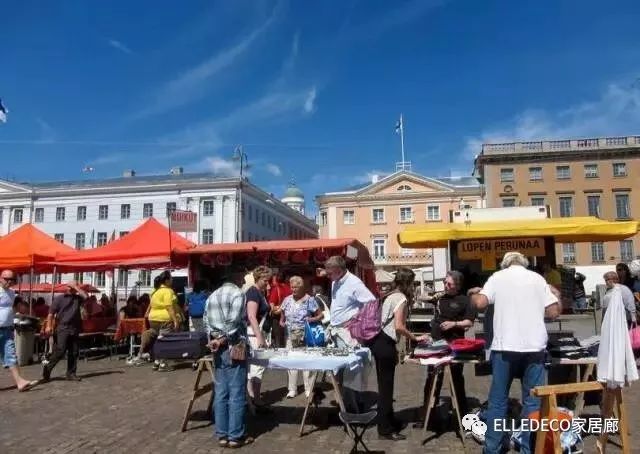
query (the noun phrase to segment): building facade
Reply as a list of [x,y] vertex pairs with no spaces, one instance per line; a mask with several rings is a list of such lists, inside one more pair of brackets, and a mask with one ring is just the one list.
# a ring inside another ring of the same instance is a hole
[[[4,235],[25,223],[31,223],[61,242],[78,249],[98,247],[133,230],[151,216],[168,225],[168,214],[173,210],[187,210],[197,213],[197,232],[182,234],[188,239],[198,244],[225,243],[279,239],[317,238],[318,232],[315,222],[249,182],[238,178],[223,178],[210,174],[185,174],[180,171],[158,176],[137,176],[130,170],[121,178],[43,183],[18,183],[0,180],[0,235]],[[145,290],[151,285],[151,274],[143,271],[122,271],[115,276],[119,287],[132,286],[138,281]],[[100,288],[110,288],[110,273],[85,273],[74,276],[77,280],[92,283]],[[63,281],[74,277],[69,275],[61,277]],[[39,277],[44,281],[48,277]]]
[[373,177],[371,182],[339,192],[328,193],[317,196],[318,212],[318,221],[321,238],[333,238],[344,237],[357,239],[368,247],[377,267],[388,270],[394,270],[401,266],[418,267],[433,264],[433,250],[404,249],[399,246],[396,235],[409,225],[417,223],[447,223],[451,222],[453,212],[465,207],[479,208],[483,206],[481,189],[476,179],[471,177],[451,178],[431,178],[419,175],[407,170],[401,170],[383,178]]
[[[487,207],[501,207],[534,205],[547,206],[551,217],[594,216],[609,220],[640,219],[640,136],[624,137],[609,137],[588,139],[484,144],[475,162],[475,173],[485,190]],[[634,259],[640,254],[640,239],[637,235],[633,238],[617,242],[577,243],[558,244],[556,248],[556,262],[571,265],[606,265]]]

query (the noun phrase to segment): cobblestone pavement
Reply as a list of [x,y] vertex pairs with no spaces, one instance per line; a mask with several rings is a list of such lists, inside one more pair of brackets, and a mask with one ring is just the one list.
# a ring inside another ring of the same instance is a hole
[[[0,373],[0,407],[2,414],[0,434],[0,453],[120,453],[164,453],[187,452],[193,454],[223,451],[214,444],[211,426],[204,411],[209,400],[203,396],[194,407],[196,412],[187,432],[180,433],[180,425],[196,374],[188,367],[165,373],[154,372],[148,367],[128,367],[120,359],[80,362],[79,373],[84,381],[76,383],[55,379],[56,374],[64,373],[64,362],[58,366],[52,382],[41,385],[26,394],[14,390],[7,370]],[[280,371],[266,371],[264,388],[266,400],[274,403],[272,415],[251,417],[249,428],[256,441],[251,450],[267,453],[341,453],[350,451],[351,445],[343,431],[330,414],[336,412],[329,403],[333,395],[329,392],[319,411],[312,415],[311,421],[320,427],[309,426],[310,433],[299,439],[298,428],[302,414],[303,396],[290,400],[285,399],[286,374]],[[452,431],[447,431],[422,446],[420,430],[410,426],[404,432],[409,439],[396,443],[378,440],[375,428],[368,432],[365,440],[370,449],[379,452],[450,452],[463,450],[461,444]],[[416,420],[416,408],[421,400],[424,374],[420,366],[405,364],[398,367],[396,378],[396,410],[404,420],[412,422]],[[626,392],[633,444],[640,450],[638,431],[640,427],[640,384]],[[489,382],[488,377],[475,377],[471,366],[466,366],[467,391],[470,398],[485,399]],[[35,365],[23,368],[25,377],[35,378],[39,377],[40,367]],[[587,439],[585,452],[594,452],[595,441],[592,437]],[[469,452],[481,452],[480,447],[472,440],[468,440]],[[598,407],[587,407],[585,412],[595,414]],[[513,383],[514,396],[518,395],[520,387]],[[620,451],[612,445],[609,452]]]

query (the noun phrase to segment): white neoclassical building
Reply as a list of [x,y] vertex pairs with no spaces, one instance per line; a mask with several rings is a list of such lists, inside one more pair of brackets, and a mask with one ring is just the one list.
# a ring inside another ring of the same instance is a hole
[[[220,177],[210,174],[188,174],[177,168],[168,175],[138,176],[132,171],[128,171],[120,178],[34,183],[22,183],[0,180],[0,235],[4,235],[25,223],[30,223],[68,245],[79,249],[99,246],[134,229],[147,218],[154,217],[166,225],[168,212],[175,209],[197,212],[197,232],[185,233],[185,237],[198,244],[264,240],[318,238],[318,228],[315,222],[245,179]],[[151,285],[151,275],[142,271],[122,271],[116,276],[119,287],[131,287],[138,281],[142,292]],[[75,277],[103,289],[111,288],[110,273],[86,273]],[[62,276],[63,281],[74,276]],[[49,277],[39,277],[42,282]]]

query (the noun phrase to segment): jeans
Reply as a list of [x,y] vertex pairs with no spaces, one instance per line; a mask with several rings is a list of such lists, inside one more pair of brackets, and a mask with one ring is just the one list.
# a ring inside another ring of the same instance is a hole
[[17,363],[16,351],[14,337],[14,329],[11,325],[11,327],[0,327],[0,363],[6,368],[15,367]]
[[246,426],[245,422],[246,406],[247,361],[231,361],[229,347],[225,346],[215,353],[214,358],[215,369],[214,376],[215,381],[214,386],[215,393],[214,402],[214,411],[215,435],[218,439],[224,439],[237,442],[246,436]]
[[67,375],[75,375],[77,371],[77,363],[79,355],[79,336],[75,331],[59,327],[56,332],[56,342],[54,352],[49,362],[45,367],[50,371],[54,369],[57,363],[64,357],[66,351],[67,359]]
[[[522,418],[528,418],[531,413],[540,409],[540,399],[529,394],[534,387],[544,385],[545,380],[544,357],[544,351],[538,352],[519,352],[491,351],[492,372],[493,376],[489,394],[488,408],[486,412],[487,431],[485,435],[485,443],[483,453],[488,454],[498,454],[504,452],[505,432],[494,431],[496,422],[505,419],[507,415],[509,391],[514,378],[520,378],[522,389]],[[530,434],[523,434],[520,452],[524,454],[530,454]]]
[[581,310],[587,309],[587,301],[586,297],[582,297],[578,298],[575,298],[574,303],[574,309]]

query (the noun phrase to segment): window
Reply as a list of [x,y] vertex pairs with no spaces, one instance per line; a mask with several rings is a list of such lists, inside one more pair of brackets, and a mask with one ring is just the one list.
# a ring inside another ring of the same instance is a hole
[[3,211],[4,210],[0,209],[0,224],[4,223],[3,222]]
[[62,243],[64,243],[64,234],[62,233],[58,233],[54,234],[54,239],[59,242]]
[[253,241],[253,235],[250,231],[248,234],[248,240],[249,242]]
[[321,211],[320,214],[320,226],[326,226],[328,223],[328,216],[326,211]]
[[545,206],[545,201],[544,197],[532,197],[531,200],[531,206]]
[[213,229],[203,229],[202,234],[202,244],[213,244],[214,238]]
[[515,207],[515,199],[513,198],[503,198],[502,201],[502,206],[505,207]]
[[596,164],[585,164],[584,166],[584,170],[585,178],[597,178],[598,176],[598,165]]
[[176,211],[176,203],[174,202],[168,202],[166,205],[166,216],[167,218],[171,216],[172,213]]
[[620,256],[622,262],[629,262],[635,259],[634,252],[634,247],[633,240],[621,240],[620,243]]
[[23,209],[14,209],[13,216],[13,223],[16,224],[21,224],[23,221]]
[[588,215],[591,216],[600,217],[600,196],[596,195],[587,196],[588,211]]
[[119,269],[118,272],[117,285],[120,287],[128,287],[128,279],[129,271],[124,269]]
[[543,177],[542,171],[542,167],[530,167],[529,170],[529,177],[530,181],[542,181]]
[[413,189],[408,185],[401,185],[396,189],[399,191],[410,191]]
[[576,261],[575,243],[565,243],[563,244],[562,245],[562,250],[563,262],[566,263],[575,263]]
[[131,208],[129,204],[121,204],[121,219],[129,219],[131,214]]
[[84,273],[82,272],[78,272],[74,273],[74,281],[79,284],[82,284],[84,280]]
[[75,248],[78,249],[84,249],[85,247],[85,233],[76,233],[75,238]]
[[556,178],[560,180],[569,179],[570,179],[570,166],[566,165],[562,165],[560,166],[556,166]]
[[426,210],[426,219],[429,221],[437,221],[441,220],[440,210],[440,206],[438,205],[427,205]]
[[514,173],[513,168],[502,168],[504,169],[500,169],[500,176],[501,182],[513,182],[514,180]]
[[151,272],[148,270],[140,270],[139,273],[138,277],[138,281],[139,281],[141,286],[145,286],[147,287],[151,286]]
[[57,207],[56,210],[56,221],[64,221],[65,219],[65,208],[63,207]]
[[203,216],[213,216],[214,212],[214,202],[211,200],[207,200],[203,202]]
[[380,208],[375,208],[373,209],[372,210],[372,222],[375,223],[382,223],[385,221],[384,216],[384,209]]
[[386,240],[381,238],[377,238],[373,240],[373,254],[375,259],[380,259],[385,257],[386,241]]
[[108,205],[100,205],[99,208],[99,220],[107,220],[108,218]]
[[400,207],[400,222],[412,222],[413,220],[413,216],[412,207]]
[[34,222],[39,223],[45,222],[44,221],[44,208],[36,208],[35,211]]
[[249,221],[252,221],[253,213],[253,209],[252,205],[249,205],[249,212],[248,217]]
[[107,244],[107,232],[98,232],[97,237],[97,245],[98,247]]
[[263,211],[261,214],[261,222],[262,226],[266,226],[266,213]]
[[560,197],[559,199],[560,217],[571,217],[573,214],[572,197]]
[[242,202],[241,204],[241,208],[240,208],[242,216],[243,220],[244,219],[246,215],[245,208],[245,202]]
[[119,238],[121,238],[125,236],[130,232],[128,231],[120,231],[119,234]]
[[98,287],[103,287],[106,285],[105,272],[101,272],[103,271],[99,272],[96,272],[95,275],[95,285]]
[[615,194],[616,208],[616,219],[630,219],[629,200],[629,194]]
[[616,177],[623,177],[627,175],[626,164],[627,163],[613,163],[613,176]]
[[77,209],[77,219],[78,221],[82,221],[86,220],[86,213],[87,211],[86,206],[78,206]]
[[153,217],[153,204],[151,203],[145,203],[143,206],[143,218],[148,218]]
[[352,210],[344,210],[343,213],[343,223],[346,224],[355,224],[355,212]]
[[595,243],[591,243],[591,248],[592,262],[603,262],[605,261],[604,252],[604,246],[603,242],[593,242]]

